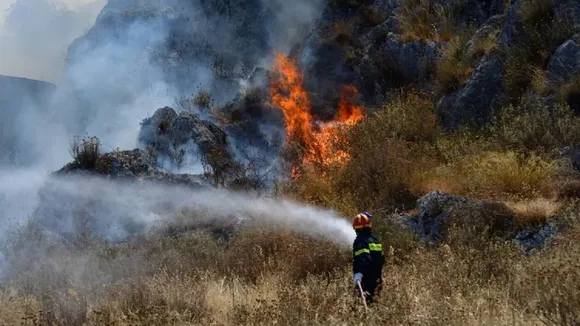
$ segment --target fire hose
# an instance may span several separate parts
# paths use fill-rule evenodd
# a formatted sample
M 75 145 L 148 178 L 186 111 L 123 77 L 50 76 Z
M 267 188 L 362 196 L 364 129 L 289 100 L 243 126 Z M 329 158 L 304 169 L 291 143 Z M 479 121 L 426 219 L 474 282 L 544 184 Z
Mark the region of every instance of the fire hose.
M 368 307 L 366 301 L 366 300 L 362 286 L 359 280 L 356 281 L 357 285 L 358 289 L 359 289 L 365 310 L 369 311 L 368 310 Z

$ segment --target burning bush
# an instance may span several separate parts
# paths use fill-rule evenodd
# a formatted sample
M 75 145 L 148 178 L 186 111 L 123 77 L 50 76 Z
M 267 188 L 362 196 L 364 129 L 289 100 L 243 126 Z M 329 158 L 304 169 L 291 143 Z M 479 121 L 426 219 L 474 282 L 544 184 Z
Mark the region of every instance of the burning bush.
M 336 145 L 347 140 L 341 136 L 341 127 L 352 127 L 362 120 L 364 116 L 364 107 L 352 103 L 351 99 L 359 93 L 354 86 L 342 86 L 341 95 L 338 105 L 338 111 L 334 119 L 330 121 L 319 121 L 312 115 L 310 101 L 307 91 L 303 87 L 303 77 L 292 60 L 277 52 L 276 57 L 276 63 L 274 67 L 275 80 L 272 84 L 271 89 L 272 106 L 281 109 L 285 117 L 287 144 L 295 143 L 301 150 L 299 162 L 295 163 L 292 173 L 294 178 L 300 175 L 299 169 L 301 164 L 311 164 L 324 169 L 336 164 L 343 164 L 348 158 L 348 153 L 338 148 Z

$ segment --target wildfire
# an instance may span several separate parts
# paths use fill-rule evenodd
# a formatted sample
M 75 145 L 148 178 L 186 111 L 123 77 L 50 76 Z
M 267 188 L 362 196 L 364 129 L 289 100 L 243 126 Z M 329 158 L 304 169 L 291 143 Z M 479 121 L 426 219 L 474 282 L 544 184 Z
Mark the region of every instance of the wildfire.
M 356 87 L 352 86 L 342 86 L 338 108 L 338 112 L 334 120 L 327 122 L 316 121 L 311 114 L 311 107 L 307 93 L 303 87 L 303 76 L 298 70 L 295 64 L 287 57 L 280 53 L 275 53 L 275 62 L 273 70 L 277 77 L 271 86 L 270 92 L 273 106 L 282 110 L 285 119 L 287 139 L 298 141 L 304 148 L 304 154 L 302 158 L 302 164 L 308 164 L 313 163 L 323 167 L 327 167 L 334 164 L 342 164 L 350 158 L 348 153 L 335 147 L 343 141 L 339 128 L 354 126 L 364 118 L 364 107 L 352 103 L 350 99 L 358 94 Z M 299 176 L 298 167 L 294 167 L 292 173 L 294 179 Z

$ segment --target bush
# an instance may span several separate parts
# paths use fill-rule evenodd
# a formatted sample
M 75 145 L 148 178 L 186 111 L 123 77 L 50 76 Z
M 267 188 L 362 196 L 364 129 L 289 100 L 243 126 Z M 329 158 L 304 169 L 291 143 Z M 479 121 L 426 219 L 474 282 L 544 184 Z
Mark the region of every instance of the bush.
M 518 8 L 518 14 L 524 34 L 505 54 L 506 58 L 504 77 L 504 84 L 513 103 L 517 102 L 530 85 L 536 74 L 536 69 L 544 69 L 549 58 L 560 45 L 574 34 L 574 28 L 567 18 L 557 15 L 552 0 L 523 0 Z
M 498 39 L 497 39 L 501 29 L 496 29 L 489 34 L 482 38 L 476 39 L 468 53 L 472 60 L 477 60 L 485 56 L 495 52 L 499 49 Z
M 531 155 L 527 156 L 518 154 L 514 152 L 495 152 L 491 151 L 460 157 L 451 164 L 425 172 L 422 176 L 423 191 L 436 190 L 446 190 L 456 194 L 467 195 L 478 198 L 492 198 L 501 199 L 517 197 L 532 198 L 538 196 L 549 197 L 553 195 L 556 170 L 556 164 L 545 160 L 540 157 Z M 438 184 L 442 179 L 444 185 L 449 185 L 450 189 L 427 188 Z
M 454 34 L 454 24 L 450 9 L 434 0 L 404 0 L 401 6 L 395 14 L 401 28 L 402 39 L 406 42 L 413 41 L 449 41 Z
M 101 143 L 97 137 L 84 137 L 81 141 L 78 136 L 75 136 L 71 142 L 69 150 L 71 155 L 74 160 L 74 164 L 78 167 L 89 170 L 94 170 L 96 166 L 97 161 L 101 155 Z
M 520 150 L 533 151 L 541 153 L 549 153 L 567 146 L 576 146 L 580 145 L 580 118 L 565 104 L 556 104 L 551 107 L 541 101 L 542 100 L 531 98 L 524 98 L 520 106 L 509 106 L 500 110 L 493 119 L 489 129 L 493 136 L 503 145 L 516 150 Z
M 452 39 L 445 45 L 439 53 L 439 57 L 437 63 L 436 80 L 440 93 L 448 93 L 466 84 L 474 70 L 471 63 L 471 60 L 468 54 L 467 41 L 469 40 L 467 36 L 460 36 Z
M 433 114 L 433 103 L 423 96 L 416 94 L 410 94 L 393 101 L 373 116 L 369 117 L 351 130 L 348 136 L 348 151 L 351 157 L 336 179 L 335 189 L 340 190 L 352 197 L 359 207 L 366 207 L 370 209 L 387 205 L 410 204 L 416 199 L 410 193 L 411 185 L 418 170 L 427 168 L 433 165 L 428 144 L 434 139 L 439 131 L 436 120 Z

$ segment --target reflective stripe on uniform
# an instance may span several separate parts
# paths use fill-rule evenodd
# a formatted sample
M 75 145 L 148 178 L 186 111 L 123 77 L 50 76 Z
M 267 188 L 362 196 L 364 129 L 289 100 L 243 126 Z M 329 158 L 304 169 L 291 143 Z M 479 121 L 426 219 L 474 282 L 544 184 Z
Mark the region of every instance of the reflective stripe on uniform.
M 370 250 L 365 248 L 361 249 L 360 249 L 354 253 L 354 256 L 357 256 L 361 254 L 366 253 L 370 254 Z
M 371 243 L 370 242 L 369 247 L 370 251 L 382 251 L 382 246 L 381 244 Z

